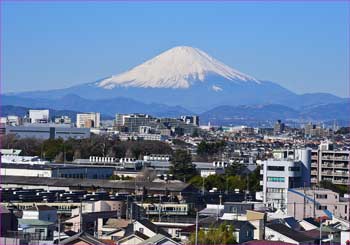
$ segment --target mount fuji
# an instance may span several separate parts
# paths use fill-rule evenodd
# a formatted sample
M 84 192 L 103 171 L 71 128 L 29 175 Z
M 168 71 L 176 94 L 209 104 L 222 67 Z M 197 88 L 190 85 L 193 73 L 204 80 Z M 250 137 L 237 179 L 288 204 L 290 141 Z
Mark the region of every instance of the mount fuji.
M 227 105 L 231 106 L 242 105 L 271 104 L 280 104 L 299 109 L 303 107 L 342 102 L 344 99 L 325 93 L 299 95 L 273 82 L 260 80 L 236 70 L 215 59 L 203 51 L 196 48 L 185 46 L 179 46 L 168 50 L 145 62 L 121 74 L 113 75 L 97 81 L 58 90 L 26 92 L 14 94 L 18 97 L 37 99 L 58 99 L 73 94 L 89 100 L 103 100 L 117 98 L 133 99 L 145 104 L 161 104 L 172 107 L 180 106 L 196 113 L 202 112 L 218 106 Z

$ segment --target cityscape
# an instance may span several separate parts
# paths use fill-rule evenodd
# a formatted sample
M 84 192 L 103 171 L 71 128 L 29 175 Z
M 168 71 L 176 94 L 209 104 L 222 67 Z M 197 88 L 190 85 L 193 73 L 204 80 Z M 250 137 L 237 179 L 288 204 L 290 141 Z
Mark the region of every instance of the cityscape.
M 27 245 L 79 244 L 90 245 L 98 244 L 131 245 L 286 244 L 350 245 L 350 113 L 348 61 L 343 55 L 349 50 L 349 36 L 341 33 L 349 29 L 349 16 L 344 9 L 349 8 L 349 2 L 250 3 L 246 2 L 110 2 L 5 2 L 0 2 L 4 54 L 2 59 L 0 137 L 1 164 L 0 169 L 0 244 Z M 247 52 L 252 44 L 246 31 L 248 27 L 260 35 L 260 40 L 279 41 L 288 47 L 289 57 L 282 58 L 278 45 L 266 46 L 266 50 Z M 310 65 L 307 72 L 301 68 L 317 60 L 312 53 L 323 49 L 323 60 L 333 64 L 325 68 L 323 64 Z M 298 60 L 292 55 L 300 50 L 306 54 Z M 236 28 L 234 35 L 225 20 L 230 20 Z M 233 67 L 235 63 L 256 77 Z M 286 14 L 280 21 L 275 21 L 280 12 Z M 284 38 L 286 32 L 297 39 Z M 267 73 L 271 73 L 271 79 L 262 79 Z M 309 40 L 320 40 L 309 47 Z M 259 26 L 266 27 L 266 32 L 260 32 Z M 261 55 L 267 50 L 271 57 Z M 325 34 L 330 40 L 321 39 Z

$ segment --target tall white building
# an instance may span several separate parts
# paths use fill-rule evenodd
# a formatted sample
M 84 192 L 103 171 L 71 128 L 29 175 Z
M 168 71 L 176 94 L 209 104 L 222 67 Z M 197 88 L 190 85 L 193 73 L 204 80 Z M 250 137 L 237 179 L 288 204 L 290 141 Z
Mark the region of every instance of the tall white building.
M 262 168 L 260 173 L 263 177 L 261 184 L 263 187 L 263 200 L 268 206 L 280 209 L 285 210 L 288 202 L 287 198 L 288 188 L 309 187 L 310 185 L 311 150 L 312 149 L 297 149 L 293 151 L 293 155 L 287 153 L 279 155 L 275 155 L 275 158 L 266 160 L 262 162 Z
M 77 114 L 77 118 L 76 125 L 78 128 L 99 128 L 100 126 L 100 113 L 90 112 L 92 113 L 89 113 Z
M 29 110 L 29 118 L 31 123 L 48 123 L 49 121 L 49 110 Z

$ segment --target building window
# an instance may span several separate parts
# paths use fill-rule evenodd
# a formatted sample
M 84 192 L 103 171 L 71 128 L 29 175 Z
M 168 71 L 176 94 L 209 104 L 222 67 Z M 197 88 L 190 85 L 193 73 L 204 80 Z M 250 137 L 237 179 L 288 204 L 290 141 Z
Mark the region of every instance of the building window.
M 284 193 L 285 191 L 285 189 L 283 188 L 267 188 L 267 192 L 270 193 Z
M 319 205 L 318 208 L 318 210 L 327 210 L 327 206 L 325 205 Z
M 284 169 L 284 166 L 269 166 L 266 168 L 270 171 L 284 171 L 285 167 Z
M 327 199 L 327 194 L 316 194 L 316 198 L 319 199 Z
M 144 228 L 139 228 L 139 232 L 142 233 L 144 232 Z
M 284 182 L 285 180 L 285 178 L 283 177 L 269 177 L 267 178 L 268 182 Z
M 294 172 L 300 171 L 300 167 L 289 167 L 289 171 L 296 171 Z

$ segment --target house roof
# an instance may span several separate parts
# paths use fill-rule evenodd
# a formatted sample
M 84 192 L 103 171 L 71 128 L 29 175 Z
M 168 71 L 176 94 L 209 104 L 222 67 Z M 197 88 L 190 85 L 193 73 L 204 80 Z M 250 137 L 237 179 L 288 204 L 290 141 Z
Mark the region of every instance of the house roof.
M 158 233 L 163 235 L 167 237 L 171 237 L 171 235 L 164 230 L 147 219 L 142 219 L 137 221 L 155 233 L 158 234 Z
M 31 185 L 40 185 L 60 187 L 78 187 L 91 188 L 91 186 L 100 187 L 100 188 L 109 189 L 135 190 L 135 186 L 140 187 L 144 187 L 148 190 L 153 191 L 163 191 L 166 189 L 172 192 L 183 192 L 183 193 L 196 191 L 193 186 L 187 183 L 181 182 L 172 182 L 167 184 L 166 186 L 155 182 L 136 181 L 116 181 L 101 179 L 79 179 L 79 180 L 72 178 L 53 178 L 39 177 L 17 176 L 2 176 L 1 178 L 2 184 L 8 184 Z
M 286 226 L 282 224 L 268 224 L 267 227 L 277 232 L 298 242 L 302 242 L 313 241 L 314 239 L 300 232 L 293 230 Z
M 321 224 L 314 219 L 315 218 L 310 217 L 308 218 L 307 218 L 302 219 L 310 224 L 315 225 L 313 226 L 319 227 L 320 225 Z
M 169 241 L 169 240 L 173 243 L 178 244 L 180 244 L 170 238 L 160 234 L 158 234 L 150 238 L 143 241 L 144 242 L 139 243 L 140 245 L 143 244 L 141 245 L 154 244 L 158 244 L 158 242 L 162 240 L 166 240 Z
M 292 243 L 283 242 L 279 241 L 275 241 L 259 240 L 253 240 L 251 241 L 250 241 L 242 243 L 242 244 L 247 245 L 292 245 Z
M 145 240 L 149 238 L 149 237 L 140 232 L 136 231 L 130 234 L 126 235 L 117 241 L 120 243 L 120 242 L 125 240 L 131 237 L 135 236 L 139 238 L 144 241 Z
M 109 219 L 108 219 L 105 225 L 104 226 L 104 227 L 113 228 L 125 228 L 130 224 L 130 220 L 123 219 L 117 218 L 111 218 Z
M 302 231 L 301 232 L 301 233 L 314 239 L 319 239 L 320 235 L 320 233 L 319 229 L 312 229 L 314 230 Z M 327 238 L 329 233 L 330 232 L 323 231 L 322 229 L 322 236 L 323 238 Z
M 60 244 L 71 244 L 75 241 L 77 240 L 81 240 L 85 242 L 86 243 L 93 245 L 101 245 L 106 244 L 104 241 L 100 240 L 89 234 L 84 232 L 80 232 L 75 235 L 68 238 L 62 241 L 60 241 Z
M 18 222 L 19 226 L 46 226 L 55 225 L 53 224 L 55 223 L 46 221 L 35 219 L 18 219 Z

